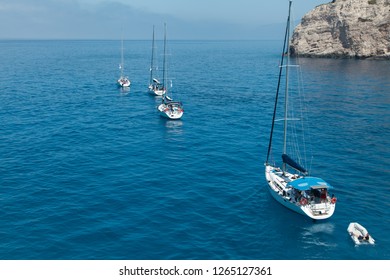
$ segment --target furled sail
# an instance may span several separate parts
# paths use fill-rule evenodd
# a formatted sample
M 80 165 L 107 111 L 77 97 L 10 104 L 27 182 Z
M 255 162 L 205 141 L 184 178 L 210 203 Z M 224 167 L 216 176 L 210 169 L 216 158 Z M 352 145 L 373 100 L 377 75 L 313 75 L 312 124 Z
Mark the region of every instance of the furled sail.
M 303 172 L 301 173 L 307 174 L 307 170 L 298 163 L 296 162 L 286 154 L 283 154 L 282 157 L 283 162 L 287 164 L 298 171 Z

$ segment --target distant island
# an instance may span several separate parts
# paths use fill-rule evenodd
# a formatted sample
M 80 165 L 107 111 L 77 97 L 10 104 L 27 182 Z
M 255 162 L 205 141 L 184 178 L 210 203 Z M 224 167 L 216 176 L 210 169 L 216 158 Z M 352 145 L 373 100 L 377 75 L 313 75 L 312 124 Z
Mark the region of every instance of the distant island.
M 320 5 L 307 14 L 302 18 L 301 22 L 296 28 L 292 37 L 291 48 L 292 55 L 300 54 L 300 56 L 313 57 L 357 58 L 390 59 L 390 0 L 335 0 L 329 3 Z

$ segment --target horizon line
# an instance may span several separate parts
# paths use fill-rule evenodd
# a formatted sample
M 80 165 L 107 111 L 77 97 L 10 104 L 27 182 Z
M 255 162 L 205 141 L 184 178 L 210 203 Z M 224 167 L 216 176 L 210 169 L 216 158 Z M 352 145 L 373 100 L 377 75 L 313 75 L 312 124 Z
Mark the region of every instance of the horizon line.
M 120 38 L 116 39 L 90 38 L 0 38 L 0 41 L 118 41 L 122 40 Z M 170 39 L 170 41 L 278 41 L 283 39 L 272 39 L 271 38 L 265 39 L 198 39 L 194 38 L 196 39 Z M 122 39 L 125 41 L 151 41 L 151 39 Z M 163 41 L 163 39 L 156 39 L 156 41 Z

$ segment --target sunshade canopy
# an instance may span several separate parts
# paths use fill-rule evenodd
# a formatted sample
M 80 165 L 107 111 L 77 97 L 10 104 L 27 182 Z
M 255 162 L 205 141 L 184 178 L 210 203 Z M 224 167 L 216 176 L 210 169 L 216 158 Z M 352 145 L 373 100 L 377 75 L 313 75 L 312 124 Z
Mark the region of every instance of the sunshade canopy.
M 304 191 L 312 189 L 327 188 L 333 188 L 333 187 L 322 179 L 321 178 L 313 177 L 304 177 L 295 180 L 289 183 L 288 184 L 289 187 L 292 187 L 299 190 Z

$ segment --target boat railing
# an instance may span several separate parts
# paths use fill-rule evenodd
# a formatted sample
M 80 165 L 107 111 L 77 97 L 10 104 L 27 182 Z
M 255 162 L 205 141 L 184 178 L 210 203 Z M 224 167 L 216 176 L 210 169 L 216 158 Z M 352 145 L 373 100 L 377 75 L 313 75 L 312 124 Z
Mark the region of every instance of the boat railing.
M 313 201 L 310 201 L 308 205 L 310 208 L 313 214 L 316 215 L 326 214 L 330 211 L 331 207 L 331 205 L 329 201 L 323 201 L 319 203 L 317 203 Z

